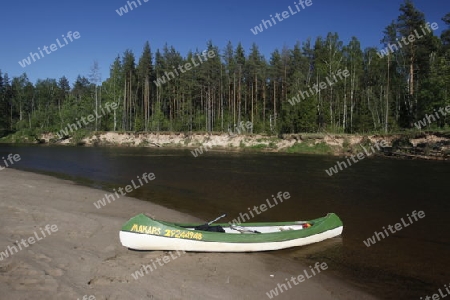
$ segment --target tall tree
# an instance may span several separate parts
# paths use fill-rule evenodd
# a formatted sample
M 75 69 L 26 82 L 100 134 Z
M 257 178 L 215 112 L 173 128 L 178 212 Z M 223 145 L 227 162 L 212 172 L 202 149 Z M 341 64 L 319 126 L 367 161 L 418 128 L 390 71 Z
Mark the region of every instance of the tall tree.
M 236 70 L 237 74 L 237 98 L 236 102 L 237 108 L 237 121 L 238 125 L 241 121 L 242 115 L 242 98 L 245 97 L 245 91 L 243 90 L 244 76 L 244 72 L 246 65 L 246 61 L 245 52 L 243 47 L 241 43 L 239 43 L 235 51 Z M 233 126 L 237 126 L 236 122 Z
M 360 93 L 360 87 L 361 85 L 360 80 L 362 76 L 363 72 L 363 53 L 361 49 L 359 40 L 353 36 L 349 44 L 344 50 L 345 55 L 347 60 L 346 65 L 350 75 L 349 79 L 350 83 L 349 92 L 345 91 L 344 100 L 344 114 L 342 123 L 343 131 L 353 132 L 353 125 L 354 111 L 356 104 L 356 100 Z M 349 95 L 350 106 L 348 110 L 347 103 L 347 95 Z M 349 120 L 347 117 L 347 113 L 349 109 Z
M 100 68 L 97 60 L 95 60 L 92 65 L 90 70 L 89 79 L 91 83 L 93 83 L 94 88 L 95 100 L 95 112 L 97 116 L 98 114 L 98 109 L 99 105 L 101 106 L 101 103 L 99 104 L 98 91 L 98 86 L 100 82 L 101 84 L 101 77 Z M 96 118 L 95 121 L 95 131 L 98 131 L 98 118 Z
M 407 103 L 406 107 L 407 111 L 405 113 L 407 119 L 405 120 L 411 127 L 413 119 L 417 119 L 417 114 L 418 100 L 417 93 L 420 87 L 420 79 L 425 79 L 430 67 L 429 56 L 436 49 L 431 28 L 424 32 L 421 28 L 425 28 L 425 17 L 423 13 L 417 10 L 411 0 L 406 0 L 400 7 L 400 14 L 397 21 L 397 26 L 399 34 L 404 40 L 406 45 L 400 49 L 406 59 L 403 64 L 405 67 L 405 76 L 408 86 L 408 94 L 404 96 Z M 409 39 L 410 36 L 415 38 Z
M 153 78 L 153 74 L 152 55 L 149 42 L 147 41 L 144 46 L 143 52 L 138 64 L 137 71 L 138 69 L 138 80 L 140 88 L 140 96 L 142 100 L 142 106 L 144 122 L 144 130 L 148 131 L 149 120 L 151 112 L 150 106 L 151 106 L 150 100 L 152 91 L 150 82 L 151 82 Z
M 124 79 L 124 86 L 123 90 L 124 94 L 123 99 L 123 107 L 122 126 L 122 130 L 126 131 L 133 129 L 133 114 L 136 108 L 135 105 L 135 98 L 134 93 L 136 89 L 136 81 L 135 58 L 134 54 L 131 50 L 127 49 L 123 54 L 122 63 L 123 68 L 122 68 Z
M 275 48 L 275 51 L 271 53 L 270 64 L 270 73 L 269 78 L 270 82 L 270 86 L 269 90 L 271 94 L 272 108 L 267 110 L 271 113 L 269 113 L 269 118 L 270 132 L 274 132 L 277 128 L 277 124 L 278 112 L 277 107 L 279 104 L 276 99 L 283 99 L 282 89 L 284 76 L 284 68 L 282 59 L 279 50 Z

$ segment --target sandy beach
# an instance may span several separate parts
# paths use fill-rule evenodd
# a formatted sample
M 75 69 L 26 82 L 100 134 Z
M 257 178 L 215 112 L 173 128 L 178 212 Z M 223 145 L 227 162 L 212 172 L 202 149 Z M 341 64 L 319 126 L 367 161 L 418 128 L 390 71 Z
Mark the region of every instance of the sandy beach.
M 159 251 L 138 252 L 129 250 L 120 244 L 119 233 L 122 224 L 131 217 L 142 212 L 163 220 L 173 220 L 185 222 L 202 221 L 191 216 L 150 203 L 124 196 L 98 210 L 92 203 L 104 197 L 105 191 L 84 187 L 69 181 L 38 174 L 8 169 L 0 171 L 0 259 L 0 299 L 84 299 L 143 299 L 269 299 L 268 293 L 279 284 L 286 283 L 285 279 L 302 274 L 310 268 L 278 257 L 273 253 L 241 253 L 237 254 L 215 253 L 171 253 Z M 273 297 L 277 299 L 376 299 L 327 274 L 327 270 L 294 286 Z M 143 266 L 158 261 L 157 268 L 136 278 L 132 275 Z

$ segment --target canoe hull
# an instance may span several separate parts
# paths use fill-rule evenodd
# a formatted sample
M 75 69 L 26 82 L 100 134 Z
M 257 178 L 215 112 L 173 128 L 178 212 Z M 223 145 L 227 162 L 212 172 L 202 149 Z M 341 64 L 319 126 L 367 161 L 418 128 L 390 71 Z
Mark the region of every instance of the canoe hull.
M 284 241 L 276 242 L 241 243 L 215 242 L 210 242 L 185 239 L 168 238 L 163 236 L 149 235 L 124 231 L 120 231 L 120 238 L 122 245 L 131 249 L 140 250 L 177 250 L 199 252 L 247 252 L 270 251 L 284 249 L 294 247 L 307 245 L 323 241 L 340 235 L 343 230 L 343 225 L 342 226 L 317 234 L 311 236 Z
M 278 250 L 293 247 L 302 246 L 323 241 L 340 235 L 343 230 L 343 224 L 337 215 L 329 212 L 328 216 L 308 221 L 257 223 L 246 223 L 240 224 L 241 227 L 252 232 L 257 231 L 263 233 L 241 233 L 231 228 L 230 224 L 219 224 L 225 229 L 226 233 L 194 230 L 195 226 L 200 224 L 181 224 L 155 220 L 143 214 L 137 215 L 124 224 L 120 233 L 120 239 L 123 246 L 137 250 L 178 250 L 202 252 L 249 252 Z M 309 223 L 306 227 L 304 223 Z

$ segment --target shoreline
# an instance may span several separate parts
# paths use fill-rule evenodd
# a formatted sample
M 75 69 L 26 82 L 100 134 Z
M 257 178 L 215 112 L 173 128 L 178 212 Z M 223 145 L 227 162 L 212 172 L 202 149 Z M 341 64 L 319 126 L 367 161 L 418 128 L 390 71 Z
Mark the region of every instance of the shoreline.
M 131 251 L 121 245 L 118 236 L 122 224 L 138 213 L 146 213 L 159 219 L 192 222 L 203 221 L 189 215 L 148 202 L 125 196 L 99 209 L 94 208 L 93 203 L 104 196 L 104 191 L 83 186 L 73 182 L 35 173 L 8 169 L 0 172 L 0 191 L 4 199 L 0 202 L 2 226 L 0 230 L 0 253 L 17 240 L 32 236 L 34 232 L 48 224 L 58 225 L 58 231 L 0 262 L 0 285 L 4 296 L 13 299 L 29 299 L 38 297 L 50 299 L 81 298 L 85 295 L 93 295 L 98 299 L 138 299 L 150 297 L 156 299 L 264 299 L 270 290 L 285 282 L 285 278 L 300 274 L 309 267 L 284 258 L 277 257 L 274 252 L 229 254 L 223 253 L 187 253 L 136 280 L 130 275 L 152 261 L 168 255 L 165 251 Z M 377 299 L 332 276 L 333 271 L 330 264 L 331 272 L 318 275 L 280 294 L 276 299 L 298 299 L 299 293 L 310 299 Z
M 223 151 L 238 152 L 242 151 L 286 153 L 295 154 L 315 154 L 341 156 L 348 156 L 355 155 L 374 145 L 384 145 L 374 155 L 400 159 L 450 160 L 450 133 L 428 131 L 430 132 L 412 132 L 401 134 L 331 134 L 327 133 L 289 134 L 278 136 L 259 134 L 250 134 L 232 135 L 225 133 L 180 133 L 162 132 L 158 133 L 144 132 L 100 132 L 86 133 L 72 137 L 67 136 L 63 139 L 58 139 L 55 134 L 49 133 L 31 137 L 17 133 L 0 139 L 0 143 L 19 143 L 53 145 L 80 146 L 128 147 L 155 148 L 187 149 L 196 157 L 203 155 L 209 151 Z

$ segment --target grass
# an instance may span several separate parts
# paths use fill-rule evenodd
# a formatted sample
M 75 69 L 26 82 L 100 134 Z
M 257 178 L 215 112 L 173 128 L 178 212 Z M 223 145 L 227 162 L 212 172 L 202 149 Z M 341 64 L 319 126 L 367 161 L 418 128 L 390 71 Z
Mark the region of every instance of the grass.
M 330 146 L 323 142 L 315 144 L 301 143 L 296 143 L 292 146 L 286 149 L 287 154 L 288 153 L 292 153 L 313 154 L 332 154 L 333 150 Z
M 34 137 L 27 134 L 25 134 L 21 132 L 15 132 L 17 133 L 10 134 L 0 139 L 0 143 L 35 143 L 36 141 Z
M 257 144 L 250 147 L 252 149 L 264 149 L 268 147 L 266 144 Z

